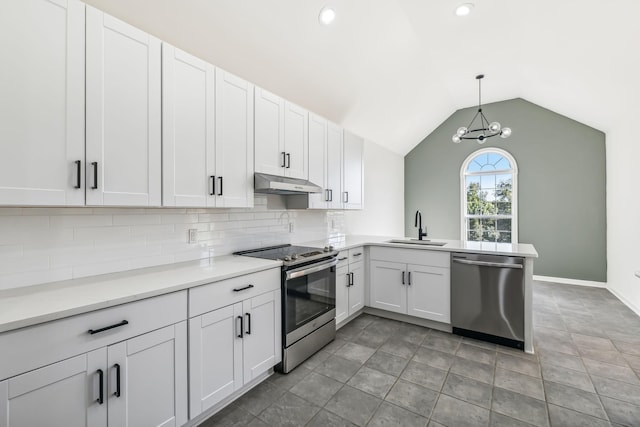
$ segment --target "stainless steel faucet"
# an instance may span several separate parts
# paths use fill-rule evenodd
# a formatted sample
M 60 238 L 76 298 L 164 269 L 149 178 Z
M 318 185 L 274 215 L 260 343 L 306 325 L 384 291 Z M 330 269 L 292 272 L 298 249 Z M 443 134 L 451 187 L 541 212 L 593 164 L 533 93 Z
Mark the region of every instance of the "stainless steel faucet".
M 415 224 L 414 226 L 418 228 L 418 240 L 423 240 L 423 237 L 427 237 L 427 233 L 426 226 L 424 232 L 422 230 L 422 219 L 421 212 L 417 209 L 415 216 Z

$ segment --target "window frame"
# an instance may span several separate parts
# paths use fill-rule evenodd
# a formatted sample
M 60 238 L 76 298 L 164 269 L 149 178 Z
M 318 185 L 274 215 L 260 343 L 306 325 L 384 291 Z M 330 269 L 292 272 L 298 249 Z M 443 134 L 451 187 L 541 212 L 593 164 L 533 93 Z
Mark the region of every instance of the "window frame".
M 467 209 L 466 176 L 496 175 L 504 173 L 512 173 L 512 191 L 511 236 L 511 244 L 518 244 L 518 169 L 516 160 L 510 153 L 503 149 L 492 147 L 485 147 L 477 150 L 468 155 L 462 164 L 460 171 L 460 183 L 461 215 L 460 219 L 461 241 L 467 241 Z M 507 159 L 510 163 L 511 169 L 507 170 L 466 173 L 471 162 L 477 157 L 484 154 L 497 154 Z M 496 215 L 494 217 L 499 219 L 500 217 Z M 487 244 L 493 242 L 483 242 Z M 507 218 L 503 215 L 502 218 Z

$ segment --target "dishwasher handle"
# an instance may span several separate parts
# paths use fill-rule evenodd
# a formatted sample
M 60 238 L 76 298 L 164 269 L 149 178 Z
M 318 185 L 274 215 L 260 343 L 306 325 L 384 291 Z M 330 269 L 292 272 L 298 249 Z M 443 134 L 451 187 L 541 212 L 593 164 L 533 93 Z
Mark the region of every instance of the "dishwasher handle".
M 453 258 L 452 261 L 458 263 L 470 265 L 474 265 L 488 267 L 506 268 L 517 269 L 523 269 L 523 264 L 512 264 L 492 262 L 482 261 L 476 261 L 464 259 L 457 258 Z

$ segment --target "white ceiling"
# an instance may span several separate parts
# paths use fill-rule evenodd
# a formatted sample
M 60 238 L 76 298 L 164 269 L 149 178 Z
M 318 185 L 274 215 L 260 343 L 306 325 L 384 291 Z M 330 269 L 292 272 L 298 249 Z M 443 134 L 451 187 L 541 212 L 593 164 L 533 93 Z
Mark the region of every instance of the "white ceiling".
M 158 37 L 282 96 L 400 154 L 406 154 L 454 111 L 477 103 L 476 74 L 484 72 L 483 103 L 520 97 L 607 132 L 615 127 L 621 112 L 636 109 L 640 89 L 640 0 L 476 0 L 472 15 L 462 18 L 454 16 L 454 8 L 467 0 L 86 0 L 91 4 Z M 332 5 L 339 15 L 333 25 L 325 27 L 318 23 L 318 14 L 323 5 Z

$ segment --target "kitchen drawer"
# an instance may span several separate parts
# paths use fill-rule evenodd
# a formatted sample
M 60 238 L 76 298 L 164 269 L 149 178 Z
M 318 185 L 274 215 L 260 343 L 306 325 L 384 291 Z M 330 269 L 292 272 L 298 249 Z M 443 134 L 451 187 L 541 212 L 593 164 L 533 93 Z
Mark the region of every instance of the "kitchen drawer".
M 369 256 L 371 260 L 376 260 L 412 264 L 424 265 L 447 268 L 450 268 L 450 253 L 446 251 L 440 251 L 420 249 L 409 249 L 373 246 L 369 250 Z
M 357 247 L 355 248 L 349 249 L 348 254 L 349 259 L 349 263 L 352 263 L 364 260 L 364 248 L 362 247 Z
M 263 271 L 240 276 L 192 288 L 189 291 L 189 318 L 194 317 L 207 312 L 259 295 L 263 293 L 280 289 L 281 283 L 281 268 L 275 268 Z
M 338 253 L 337 258 L 338 262 L 337 266 L 339 267 L 348 265 L 349 261 L 349 251 L 347 250 L 343 250 Z
M 105 346 L 113 344 L 187 319 L 187 290 L 116 306 L 16 330 L 0 334 L 0 380 Z M 99 329 L 119 324 L 126 320 L 126 324 L 99 332 Z M 89 330 L 95 331 L 92 335 Z

